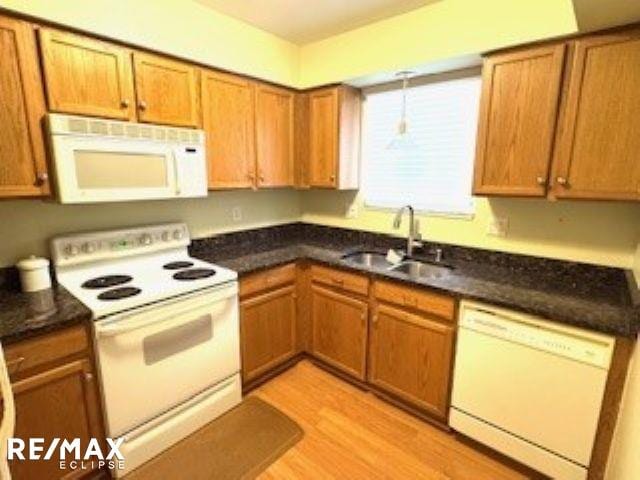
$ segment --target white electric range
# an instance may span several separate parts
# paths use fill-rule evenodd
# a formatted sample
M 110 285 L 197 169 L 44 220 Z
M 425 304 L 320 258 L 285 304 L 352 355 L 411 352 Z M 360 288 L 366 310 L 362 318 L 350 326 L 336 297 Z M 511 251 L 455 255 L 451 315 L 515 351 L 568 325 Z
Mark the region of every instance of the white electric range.
M 107 437 L 125 437 L 121 452 L 125 457 L 125 469 L 112 470 L 116 478 L 124 475 L 234 406 L 241 401 L 237 273 L 230 270 L 190 257 L 187 250 L 190 240 L 186 224 L 176 223 L 121 230 L 86 233 L 54 238 L 51 244 L 53 261 L 58 281 L 93 312 L 94 342 L 104 410 Z

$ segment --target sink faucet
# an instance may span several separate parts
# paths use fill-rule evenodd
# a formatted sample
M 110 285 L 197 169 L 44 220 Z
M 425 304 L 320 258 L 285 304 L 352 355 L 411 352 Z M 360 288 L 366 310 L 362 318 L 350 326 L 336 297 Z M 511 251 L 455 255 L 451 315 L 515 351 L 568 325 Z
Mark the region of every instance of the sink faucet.
M 421 247 L 422 245 L 420 241 L 421 236 L 417 229 L 418 222 L 414 218 L 414 210 L 411 205 L 407 205 L 400 208 L 397 212 L 393 222 L 393 229 L 399 229 L 401 224 L 402 215 L 406 209 L 409 213 L 409 231 L 407 241 L 407 256 L 412 257 L 414 247 Z

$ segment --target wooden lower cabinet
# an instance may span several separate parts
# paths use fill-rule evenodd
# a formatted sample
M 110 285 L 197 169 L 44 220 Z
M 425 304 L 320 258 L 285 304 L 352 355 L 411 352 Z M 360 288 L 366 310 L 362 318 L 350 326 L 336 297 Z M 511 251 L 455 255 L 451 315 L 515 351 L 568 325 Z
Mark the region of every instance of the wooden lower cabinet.
M 368 321 L 368 305 L 366 301 L 316 285 L 311 285 L 312 350 L 312 354 L 328 364 L 361 380 L 365 380 L 366 366 L 366 352 Z
M 374 308 L 372 313 L 369 360 L 369 382 L 418 408 L 422 409 L 442 420 L 446 420 L 448 408 L 454 336 L 454 327 L 444 323 L 435 316 L 423 313 L 413 313 L 400 308 L 378 304 Z
M 295 283 L 286 283 L 272 289 L 259 292 L 247 298 L 243 298 L 240 303 L 240 326 L 242 369 L 242 378 L 245 385 L 252 382 L 292 358 L 298 352 L 296 340 L 296 288 Z M 264 285 L 268 285 L 270 281 L 287 280 L 282 276 L 288 274 L 287 267 L 262 273 L 246 280 L 240 280 L 245 283 L 241 290 L 253 292 L 249 287 L 261 283 L 260 279 L 265 279 Z M 291 265 L 291 273 L 295 274 L 295 267 Z M 294 276 L 291 281 L 295 280 Z
M 10 345 L 6 349 L 7 366 L 11 374 L 16 416 L 14 437 L 19 438 L 28 443 L 30 438 L 44 438 L 45 452 L 53 437 L 70 441 L 79 437 L 81 448 L 86 448 L 90 439 L 95 437 L 104 447 L 104 433 L 100 411 L 97 382 L 89 352 L 85 350 L 89 345 L 84 328 L 74 328 Z M 13 480 L 52 479 L 63 479 L 67 480 L 83 478 L 92 473 L 92 468 L 88 463 L 85 469 L 61 469 L 57 453 L 51 460 L 13 460 L 9 463 Z

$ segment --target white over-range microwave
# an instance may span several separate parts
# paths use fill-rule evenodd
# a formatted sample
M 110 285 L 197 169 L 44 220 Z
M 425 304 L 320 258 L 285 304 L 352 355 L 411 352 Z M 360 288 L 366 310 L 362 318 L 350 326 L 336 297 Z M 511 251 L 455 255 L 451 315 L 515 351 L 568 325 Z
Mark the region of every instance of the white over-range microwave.
M 202 197 L 207 195 L 207 173 L 205 151 L 205 133 L 201 130 L 187 129 L 57 114 L 47 114 L 47 124 L 53 163 L 57 196 L 60 203 L 86 203 L 171 198 Z

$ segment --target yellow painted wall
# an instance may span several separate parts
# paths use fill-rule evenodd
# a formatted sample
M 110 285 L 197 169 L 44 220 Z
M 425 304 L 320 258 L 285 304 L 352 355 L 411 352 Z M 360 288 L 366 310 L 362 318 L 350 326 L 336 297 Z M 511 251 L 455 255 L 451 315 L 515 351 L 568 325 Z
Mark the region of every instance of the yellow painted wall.
M 14 264 L 18 259 L 32 254 L 49 256 L 48 241 L 53 236 L 71 232 L 98 230 L 176 221 L 187 222 L 193 237 L 204 237 L 223 232 L 297 221 L 300 215 L 298 193 L 291 190 L 215 192 L 205 198 L 149 201 L 83 205 L 64 205 L 36 200 L 16 200 L 0 201 L 0 221 L 2 233 L 0 244 L 0 267 Z M 242 221 L 233 222 L 231 209 L 236 206 L 242 207 Z
M 636 480 L 640 474 L 640 354 L 640 349 L 637 341 L 628 374 L 620 412 L 615 432 L 607 470 L 605 480 Z
M 133 44 L 172 54 L 206 64 L 295 87 L 297 83 L 299 63 L 299 47 L 276 36 L 227 16 L 218 13 L 192 0 L 0 0 L 1 7 Z
M 476 213 L 472 219 L 451 218 L 434 216 L 418 216 L 424 238 L 434 241 L 474 247 L 629 268 L 633 265 L 636 246 L 640 237 L 640 208 L 632 203 L 600 202 L 551 202 L 544 200 L 522 199 L 492 199 L 476 198 Z M 309 191 L 301 194 L 302 220 L 309 222 L 406 236 L 408 223 L 406 217 L 400 231 L 391 229 L 394 212 L 364 207 L 362 196 L 349 192 Z M 508 217 L 509 225 L 507 236 L 503 238 L 488 236 L 485 231 L 492 216 Z M 359 212 L 357 218 L 345 218 L 346 207 L 355 202 Z
M 299 86 L 303 87 L 336 82 L 386 71 L 396 71 L 442 60 L 571 33 L 577 30 L 576 22 L 571 0 L 441 0 L 419 9 L 303 46 L 301 50 Z
M 401 69 L 573 32 L 577 25 L 570 0 L 441 0 L 414 11 L 372 24 L 301 47 L 250 25 L 219 13 L 192 0 L 0 0 L 0 7 L 189 59 L 225 69 L 300 88 L 347 80 L 370 74 Z

